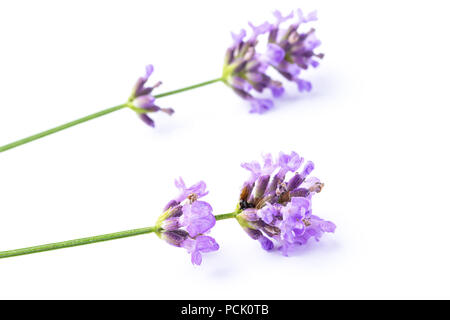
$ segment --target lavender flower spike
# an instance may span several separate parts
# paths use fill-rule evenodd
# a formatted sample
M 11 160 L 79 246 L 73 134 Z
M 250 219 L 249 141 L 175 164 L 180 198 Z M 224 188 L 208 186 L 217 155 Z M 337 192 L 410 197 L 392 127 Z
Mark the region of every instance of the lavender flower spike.
M 253 175 L 244 185 L 241 191 L 239 206 L 240 213 L 236 217 L 240 224 L 251 238 L 259 241 L 263 249 L 269 251 L 276 247 L 280 249 L 285 256 L 293 246 L 306 244 L 311 237 L 318 241 L 324 233 L 334 232 L 336 227 L 332 222 L 324 220 L 312 214 L 311 206 L 312 196 L 322 190 L 324 184 L 314 177 L 308 177 L 314 167 L 312 162 L 306 163 L 300 173 L 294 173 L 290 179 L 286 179 L 286 174 L 297 170 L 302 166 L 303 160 L 296 152 L 289 154 L 280 153 L 275 166 L 271 165 L 269 170 L 264 171 L 272 162 L 268 161 L 269 156 L 265 156 L 264 161 L 265 165 L 262 166 L 255 162 L 248 164 L 243 164 L 243 167 L 251 171 Z
M 296 83 L 299 91 L 310 91 L 312 87 L 311 83 L 298 77 L 301 71 L 308 69 L 310 65 L 315 68 L 319 65 L 318 59 L 322 59 L 324 55 L 321 53 L 318 54 L 313 51 L 322 43 L 315 37 L 315 30 L 311 29 L 305 33 L 299 33 L 297 30 L 301 24 L 317 20 L 316 12 L 313 12 L 305 16 L 299 8 L 297 11 L 298 19 L 284 31 L 279 28 L 280 24 L 294 17 L 292 13 L 283 18 L 279 11 L 273 12 L 277 21 L 272 25 L 270 30 L 267 49 L 265 55 L 265 60 L 273 67 L 284 77 L 288 80 Z
M 296 83 L 299 91 L 310 91 L 312 87 L 311 83 L 298 77 L 302 69 L 306 69 L 310 66 L 315 67 L 319 65 L 317 60 L 323 58 L 323 54 L 317 54 L 313 51 L 320 45 L 320 41 L 316 38 L 314 29 L 302 34 L 297 31 L 300 25 L 317 19 L 315 11 L 305 16 L 299 8 L 297 12 L 298 19 L 284 31 L 280 30 L 280 25 L 294 17 L 294 12 L 284 16 L 278 11 L 274 12 L 276 23 L 265 22 L 258 26 L 248 23 L 252 29 L 252 35 L 246 39 L 246 31 L 242 30 L 237 34 L 232 33 L 233 43 L 226 53 L 222 78 L 223 82 L 232 88 L 234 92 L 251 104 L 251 113 L 263 113 L 275 106 L 271 99 L 255 97 L 255 93 L 261 93 L 268 88 L 274 98 L 280 97 L 284 92 L 283 84 L 279 81 L 271 78 L 267 72 L 269 66 L 273 67 L 285 78 Z M 264 54 L 258 53 L 256 49 L 259 38 L 268 33 L 268 41 L 266 50 Z
M 145 86 L 148 80 L 154 69 L 152 64 L 146 67 L 146 72 L 144 76 L 139 78 L 133 89 L 132 93 L 128 101 L 128 107 L 135 111 L 144 122 L 151 127 L 155 127 L 155 122 L 146 114 L 148 113 L 160 111 L 164 112 L 170 115 L 174 114 L 174 110 L 170 108 L 160 108 L 154 104 L 155 98 L 150 94 L 153 90 L 161 85 L 161 82 L 158 82 L 154 85 L 150 87 Z
M 246 30 L 241 30 L 239 34 L 232 34 L 233 40 L 232 46 L 227 50 L 223 70 L 222 80 L 232 88 L 234 92 L 244 99 L 250 102 L 251 106 L 250 113 L 263 113 L 273 107 L 273 101 L 269 99 L 257 98 L 253 96 L 253 91 L 260 93 L 266 89 L 270 89 L 274 97 L 280 96 L 284 90 L 281 83 L 270 78 L 266 73 L 268 64 L 261 59 L 261 55 L 256 52 L 256 47 L 259 37 L 270 30 L 270 24 L 267 22 L 259 26 L 249 25 L 253 30 L 252 34 L 246 41 Z
M 202 253 L 205 253 L 218 250 L 219 246 L 214 238 L 206 235 L 214 226 L 216 222 L 211 205 L 204 201 L 197 200 L 207 194 L 205 182 L 201 181 L 188 188 L 181 178 L 174 183 L 181 191 L 180 195 L 167 204 L 162 215 L 158 219 L 156 225 L 159 230 L 156 234 L 171 245 L 185 248 L 191 256 L 192 263 L 196 265 L 200 265 L 202 261 Z

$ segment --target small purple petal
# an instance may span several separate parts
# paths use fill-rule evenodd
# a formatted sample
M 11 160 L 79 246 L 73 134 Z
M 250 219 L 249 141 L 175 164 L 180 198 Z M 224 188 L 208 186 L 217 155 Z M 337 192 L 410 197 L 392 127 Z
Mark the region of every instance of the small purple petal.
M 274 220 L 274 216 L 278 215 L 278 209 L 271 204 L 269 202 L 266 206 L 261 209 L 257 211 L 257 214 L 265 223 L 270 224 Z
M 259 198 L 263 197 L 270 179 L 270 175 L 262 175 L 257 179 L 255 187 L 255 198 Z
M 237 76 L 236 76 L 232 78 L 231 83 L 231 84 L 234 88 L 242 90 L 246 92 L 249 92 L 252 88 L 251 84 L 247 81 Z
M 267 251 L 271 251 L 272 250 L 274 246 L 273 242 L 266 237 L 265 236 L 261 236 L 258 240 L 260 243 L 262 248 Z
M 149 65 L 147 65 L 146 68 L 146 72 L 144 78 L 147 81 L 149 77 L 150 77 L 154 70 L 154 66 L 151 64 Z
M 154 128 L 155 127 L 155 123 L 154 122 L 150 117 L 145 114 L 139 114 L 140 119 L 145 123 L 150 126 Z
M 259 73 L 247 73 L 247 79 L 251 82 L 261 82 L 263 79 L 263 74 Z
M 184 247 L 185 244 L 188 239 L 188 234 L 186 231 L 182 230 L 172 230 L 174 231 L 170 231 L 162 232 L 161 235 L 162 239 L 166 241 L 168 243 L 174 246 L 180 247 Z
M 214 238 L 207 236 L 201 235 L 193 239 L 188 239 L 182 243 L 182 247 L 186 248 L 189 254 L 191 252 L 191 262 L 195 265 L 200 265 L 202 261 L 202 257 L 201 253 L 205 253 L 219 250 L 219 246 Z
M 146 96 L 140 96 L 134 99 L 133 102 L 134 106 L 138 107 L 139 108 L 146 109 L 150 111 L 157 111 L 159 110 L 159 106 L 157 109 L 158 110 L 150 110 L 150 108 L 154 107 L 154 104 L 155 98 L 149 95 L 144 95 Z
M 193 253 L 192 251 L 191 257 L 191 261 L 193 265 L 201 265 L 202 260 L 202 256 L 200 252 L 198 251 L 194 251 Z
M 173 115 L 174 111 L 175 113 L 174 109 L 170 108 L 160 108 L 161 111 L 164 112 L 169 115 Z
M 252 184 L 261 174 L 261 167 L 259 163 L 255 161 L 247 163 L 243 163 L 242 162 L 241 167 L 251 172 L 252 176 L 250 179 Z
M 179 202 L 175 200 L 170 200 L 164 208 L 163 211 L 164 212 L 169 209 L 169 208 L 174 207 L 179 204 Z
M 317 13 L 316 9 L 315 11 L 310 12 L 307 16 L 306 18 L 308 22 L 314 21 L 318 20 Z
M 301 174 L 301 175 L 304 180 L 314 169 L 314 163 L 310 161 L 308 161 L 305 166 Z
M 310 12 L 310 13 L 305 16 L 303 13 L 304 12 L 300 9 L 297 9 L 298 21 L 299 24 L 304 23 L 305 23 L 317 20 L 317 11 Z
M 199 252 L 205 253 L 209 252 L 216 251 L 219 249 L 219 245 L 217 243 L 214 238 L 213 238 L 209 236 L 201 235 L 197 237 L 196 238 L 196 250 L 201 251 Z
M 247 221 L 257 221 L 259 218 L 257 214 L 257 210 L 254 208 L 247 208 L 238 215 Z
M 273 108 L 274 105 L 272 100 L 268 99 L 263 99 L 253 98 L 251 101 L 251 107 L 250 113 L 257 113 L 262 114 Z
M 295 189 L 300 186 L 301 182 L 302 184 L 303 179 L 300 174 L 296 173 L 289 181 L 287 185 L 287 190 L 290 191 L 294 190 Z
M 310 63 L 313 68 L 317 68 L 320 64 L 318 61 L 314 60 L 310 60 Z
M 165 220 L 161 223 L 161 228 L 162 228 L 167 231 L 172 231 L 177 229 L 180 227 L 179 222 L 179 218 L 177 217 L 173 218 L 169 218 Z
M 295 81 L 297 85 L 298 89 L 300 92 L 307 91 L 307 92 L 311 91 L 312 87 L 312 86 L 311 82 L 297 78 Z
M 285 71 L 289 73 L 293 78 L 297 77 L 300 73 L 301 72 L 301 68 L 295 64 L 291 63 L 290 63 L 288 64 L 287 65 Z
M 336 226 L 333 222 L 329 221 L 324 221 L 320 223 L 320 228 L 321 226 L 322 231 L 326 232 L 333 233 L 335 232 Z
M 271 85 L 270 87 L 272 94 L 273 97 L 276 98 L 277 98 L 283 95 L 285 91 L 285 89 L 281 86 L 283 85 Z
M 191 204 L 187 204 L 183 206 L 183 214 L 180 218 L 180 225 L 185 227 L 191 237 L 195 237 L 200 234 L 204 233 L 208 231 L 215 225 L 216 221 L 214 216 L 212 213 L 212 208 L 207 202 L 201 201 L 196 201 Z
M 321 45 L 321 41 L 317 38 L 314 32 L 311 33 L 310 32 L 305 40 L 304 39 L 303 45 L 305 50 L 312 51 Z
M 270 63 L 276 65 L 277 65 L 284 59 L 285 55 L 285 51 L 281 47 L 276 44 L 270 42 L 267 46 L 266 56 Z
M 280 11 L 277 10 L 273 12 L 273 14 L 275 17 L 277 21 L 276 22 L 276 27 L 277 27 L 282 23 L 294 17 L 294 13 L 292 10 L 287 16 L 283 17 Z
M 181 202 L 187 198 L 190 194 L 195 194 L 200 198 L 208 194 L 208 191 L 206 191 L 206 184 L 204 181 L 200 181 L 188 188 L 186 186 L 182 178 L 180 177 L 179 176 L 179 180 L 175 180 L 175 186 L 181 191 L 179 196 L 175 199 L 176 201 Z
M 245 29 L 241 29 L 239 33 L 237 34 L 236 34 L 232 32 L 231 34 L 233 39 L 234 45 L 235 46 L 239 45 L 242 42 L 246 35 L 246 33 Z
M 251 38 L 252 41 L 256 40 L 257 37 L 271 30 L 271 24 L 267 21 L 257 26 L 254 25 L 250 22 L 248 23 L 251 28 L 252 28 L 253 32 L 253 34 Z
M 304 160 L 303 158 L 299 156 L 296 152 L 291 152 L 291 154 L 289 155 L 282 152 L 280 152 L 278 160 L 278 165 L 287 172 L 288 171 L 294 172 L 295 171 L 300 167 Z

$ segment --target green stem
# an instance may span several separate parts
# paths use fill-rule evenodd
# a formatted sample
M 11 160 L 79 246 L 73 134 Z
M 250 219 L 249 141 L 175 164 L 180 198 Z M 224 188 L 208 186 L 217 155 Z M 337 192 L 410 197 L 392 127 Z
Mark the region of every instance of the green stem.
M 0 147 L 0 153 L 44 137 L 88 121 L 105 115 L 122 109 L 128 107 L 128 102 L 114 107 L 109 108 L 87 116 L 81 118 L 67 123 L 45 131 L 39 133 L 17 141 L 8 144 Z M 216 79 L 207 81 L 190 86 L 160 94 L 154 96 L 155 98 L 159 98 L 171 95 L 190 90 L 211 84 L 217 82 L 222 81 L 222 78 L 218 78 Z
M 223 78 L 221 77 L 219 78 L 203 82 L 190 86 L 175 90 L 160 94 L 154 95 L 155 98 L 159 98 L 175 94 L 190 90 L 194 89 L 211 84 L 221 81 L 223 81 Z
M 241 212 L 237 211 L 236 212 L 228 213 L 224 214 L 216 215 L 215 216 L 216 221 L 218 221 L 226 219 L 234 218 Z
M 53 243 L 18 249 L 0 252 L 0 259 L 10 257 L 23 255 L 47 251 L 89 244 L 117 239 L 138 235 L 154 232 L 156 231 L 156 227 L 149 227 L 143 228 L 130 230 L 107 234 L 83 238 L 60 242 Z
M 42 252 L 65 248 L 78 246 L 100 242 L 112 240 L 160 231 L 161 229 L 155 226 L 150 227 L 135 229 L 100 235 L 53 243 L 35 246 L 24 248 L 5 251 L 0 251 L 0 259 L 10 257 Z M 234 212 L 225 214 L 217 215 L 215 217 L 217 221 L 231 218 L 235 218 L 239 212 Z
M 39 133 L 17 141 L 11 143 L 0 147 L 0 153 L 19 146 L 55 133 L 66 129 L 84 122 L 97 118 L 124 108 L 128 105 L 125 104 L 116 106 L 101 111 L 81 118 L 67 123 L 45 131 Z

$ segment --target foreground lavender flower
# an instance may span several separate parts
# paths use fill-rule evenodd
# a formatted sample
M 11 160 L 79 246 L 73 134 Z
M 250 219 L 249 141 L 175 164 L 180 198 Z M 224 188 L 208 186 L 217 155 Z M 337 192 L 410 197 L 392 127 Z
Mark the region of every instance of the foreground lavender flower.
M 311 29 L 305 33 L 299 33 L 297 30 L 301 24 L 317 20 L 316 12 L 312 12 L 305 17 L 301 9 L 297 9 L 297 20 L 284 31 L 279 28 L 282 23 L 294 17 L 292 12 L 284 18 L 279 11 L 275 11 L 276 23 L 271 25 L 270 30 L 266 54 L 265 55 L 266 61 L 288 80 L 296 83 L 299 91 L 310 91 L 312 87 L 311 83 L 298 77 L 302 69 L 306 70 L 309 66 L 316 67 L 320 64 L 316 59 L 323 59 L 323 53 L 317 54 L 313 51 L 322 43 L 315 37 L 315 30 Z
M 271 155 L 264 155 L 263 166 L 257 162 L 245 163 L 241 166 L 251 172 L 251 176 L 244 184 L 241 191 L 239 207 L 241 211 L 236 217 L 238 221 L 251 238 L 259 241 L 263 249 L 272 250 L 276 245 L 282 250 L 284 255 L 288 254 L 289 249 L 295 245 L 304 245 L 312 237 L 318 241 L 324 232 L 334 232 L 336 227 L 332 222 L 324 220 L 312 214 L 311 207 L 312 196 L 322 190 L 324 184 L 317 178 L 308 176 L 314 168 L 312 161 L 306 163 L 300 173 L 296 172 L 303 164 L 303 159 L 297 153 L 293 152 L 289 155 L 281 153 L 275 162 Z M 295 172 L 288 181 L 285 175 L 289 172 Z
M 161 111 L 171 115 L 174 113 L 174 110 L 170 108 L 160 108 L 154 104 L 156 98 L 151 95 L 153 90 L 161 85 L 160 81 L 154 85 L 150 87 L 145 86 L 148 80 L 154 69 L 153 65 L 148 65 L 146 68 L 146 72 L 144 76 L 139 78 L 136 83 L 134 87 L 131 95 L 129 99 L 129 107 L 135 111 L 136 111 L 140 118 L 148 125 L 155 128 L 155 122 L 146 114 Z
M 252 92 L 262 93 L 266 89 L 270 89 L 274 98 L 280 97 L 285 91 L 281 82 L 273 79 L 268 75 L 267 70 L 269 66 L 273 67 L 285 78 L 296 83 L 299 91 L 310 91 L 312 87 L 311 83 L 298 77 L 301 69 L 306 69 L 310 66 L 317 67 L 319 63 L 313 58 L 323 59 L 323 54 L 315 54 L 313 50 L 321 44 L 315 36 L 314 28 L 306 33 L 298 33 L 297 30 L 301 24 L 317 19 L 315 12 L 309 14 L 305 17 L 300 9 L 298 9 L 298 20 L 285 31 L 279 29 L 280 24 L 294 17 L 292 12 L 284 18 L 279 11 L 273 12 L 277 21 L 273 24 L 266 22 L 258 26 L 248 23 L 253 30 L 252 35 L 246 40 L 246 32 L 243 28 L 238 35 L 232 33 L 233 45 L 227 49 L 223 71 L 223 81 L 232 88 L 234 92 L 251 103 L 251 113 L 263 113 L 275 106 L 271 99 L 255 97 Z M 267 48 L 264 54 L 257 53 L 256 48 L 259 37 L 269 32 Z
M 212 214 L 212 208 L 210 204 L 199 199 L 208 194 L 205 183 L 201 181 L 188 188 L 181 178 L 175 181 L 175 185 L 180 191 L 179 195 L 168 202 L 154 226 L 128 230 L 65 241 L 5 251 L 0 251 L 0 259 L 5 258 L 89 244 L 145 234 L 154 233 L 172 245 L 185 248 L 191 256 L 191 260 L 194 265 L 200 265 L 202 261 L 202 253 L 216 251 L 220 248 L 215 239 L 207 235 L 215 225 L 217 221 L 228 219 L 236 219 L 251 238 L 259 241 L 263 249 L 268 250 L 280 248 L 286 256 L 292 246 L 306 244 L 310 238 L 314 238 L 318 241 L 324 232 L 334 232 L 336 227 L 332 222 L 326 221 L 312 214 L 311 209 L 311 200 L 313 195 L 321 191 L 323 184 L 316 178 L 308 177 L 314 167 L 312 162 L 307 162 L 299 173 L 295 173 L 290 179 L 286 179 L 287 173 L 297 171 L 302 165 L 304 159 L 299 157 L 297 153 L 293 152 L 289 155 L 281 153 L 275 162 L 271 155 L 265 155 L 262 165 L 256 161 L 242 164 L 244 168 L 250 171 L 251 175 L 242 187 L 239 204 L 233 212 L 216 215 Z
M 188 188 L 181 178 L 174 183 L 181 191 L 179 196 L 169 202 L 166 206 L 163 213 L 159 218 L 156 224 L 158 230 L 157 235 L 172 245 L 185 248 L 191 255 L 191 260 L 193 264 L 200 265 L 202 261 L 202 257 L 201 253 L 205 253 L 218 250 L 219 246 L 216 242 L 214 238 L 206 235 L 216 223 L 216 219 L 212 213 L 212 209 L 211 205 L 203 201 L 197 200 L 207 194 L 206 188 L 206 184 L 202 181 Z

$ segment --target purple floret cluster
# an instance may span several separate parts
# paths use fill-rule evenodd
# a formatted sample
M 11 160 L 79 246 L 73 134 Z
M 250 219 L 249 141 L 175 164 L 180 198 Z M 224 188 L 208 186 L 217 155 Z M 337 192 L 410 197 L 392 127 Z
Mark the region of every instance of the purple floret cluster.
M 312 87 L 311 83 L 299 77 L 302 70 L 306 70 L 311 66 L 315 68 L 319 65 L 318 59 L 322 59 L 324 55 L 315 53 L 314 50 L 320 45 L 320 41 L 316 38 L 314 29 L 304 32 L 298 32 L 300 25 L 317 20 L 316 13 L 313 12 L 305 16 L 299 8 L 296 19 L 293 12 L 284 17 L 278 10 L 274 12 L 276 22 L 272 23 L 267 21 L 257 27 L 249 22 L 252 32 L 248 39 L 244 28 L 237 34 L 232 33 L 233 43 L 226 53 L 223 71 L 223 79 L 239 96 L 251 103 L 251 113 L 263 113 L 275 106 L 271 99 L 255 97 L 254 92 L 261 93 L 268 88 L 274 98 L 280 97 L 284 92 L 283 84 L 279 81 L 271 78 L 268 74 L 268 68 L 272 67 L 280 73 L 287 80 L 295 82 L 299 91 L 310 91 Z M 268 33 L 267 45 L 264 52 L 257 52 L 257 45 L 260 37 Z M 292 19 L 294 21 L 285 29 L 281 29 L 280 25 Z
M 294 245 L 305 245 L 311 237 L 318 241 L 325 232 L 334 232 L 336 227 L 332 222 L 324 220 L 312 214 L 311 203 L 313 195 L 321 191 L 324 185 L 318 178 L 308 176 L 314 168 L 314 164 L 309 161 L 303 164 L 304 160 L 296 152 L 289 154 L 280 153 L 275 162 L 270 154 L 264 156 L 262 165 L 257 162 L 243 163 L 242 167 L 250 171 L 250 177 L 244 184 L 241 191 L 239 206 L 242 211 L 237 217 L 238 221 L 251 238 L 260 242 L 262 248 L 269 251 L 275 248 L 280 248 L 285 256 Z M 285 178 L 289 172 L 293 173 L 290 179 Z
M 270 251 L 274 249 L 280 249 L 287 256 L 292 247 L 306 244 L 311 237 L 318 241 L 324 233 L 334 233 L 336 226 L 332 222 L 324 220 L 317 216 L 312 214 L 311 203 L 313 196 L 321 191 L 324 185 L 318 178 L 309 176 L 315 165 L 309 161 L 304 164 L 304 159 L 294 152 L 287 154 L 281 152 L 276 159 L 270 154 L 264 155 L 262 163 L 255 161 L 240 165 L 250 172 L 250 176 L 245 182 L 241 190 L 238 207 L 232 214 L 224 214 L 230 218 L 235 218 L 247 234 L 253 239 L 259 241 L 263 249 Z M 211 204 L 198 200 L 208 194 L 205 182 L 201 181 L 189 187 L 180 178 L 174 182 L 180 192 L 178 196 L 168 202 L 156 223 L 156 234 L 170 244 L 179 247 L 185 248 L 191 256 L 192 263 L 199 266 L 202 261 L 202 254 L 218 250 L 219 246 L 213 237 L 207 235 L 217 222 Z
M 155 127 L 154 120 L 148 116 L 148 113 L 152 113 L 156 112 L 161 111 L 170 115 L 174 114 L 174 110 L 170 108 L 161 108 L 155 105 L 155 99 L 151 94 L 153 90 L 161 85 L 161 82 L 158 82 L 152 86 L 145 86 L 154 69 L 153 65 L 146 66 L 146 71 L 145 75 L 139 78 L 136 83 L 134 87 L 128 103 L 129 107 L 135 111 L 136 111 L 142 121 L 151 127 Z
M 213 237 L 206 235 L 214 226 L 216 222 L 211 205 L 207 202 L 197 200 L 207 194 L 205 182 L 201 181 L 187 188 L 183 180 L 180 178 L 174 182 L 176 186 L 180 191 L 180 194 L 166 205 L 164 212 L 157 221 L 156 226 L 161 229 L 157 233 L 160 237 L 172 245 L 185 248 L 191 256 L 192 263 L 196 265 L 200 265 L 202 261 L 202 253 L 205 253 L 218 250 L 219 246 Z

